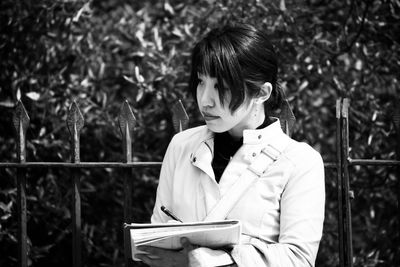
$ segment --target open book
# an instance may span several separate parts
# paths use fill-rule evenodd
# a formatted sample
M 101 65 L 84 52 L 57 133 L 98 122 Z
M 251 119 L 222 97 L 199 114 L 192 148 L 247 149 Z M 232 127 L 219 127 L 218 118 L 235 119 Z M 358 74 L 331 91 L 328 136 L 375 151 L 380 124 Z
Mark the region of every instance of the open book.
M 215 248 L 234 245 L 239 243 L 241 232 L 241 226 L 240 221 L 234 220 L 225 220 L 223 221 L 187 223 L 139 224 L 125 224 L 124 227 L 125 251 L 127 257 L 136 260 L 134 256 L 142 245 L 151 246 L 168 249 L 182 249 L 180 239 L 183 237 L 187 237 L 192 244 L 211 248 Z

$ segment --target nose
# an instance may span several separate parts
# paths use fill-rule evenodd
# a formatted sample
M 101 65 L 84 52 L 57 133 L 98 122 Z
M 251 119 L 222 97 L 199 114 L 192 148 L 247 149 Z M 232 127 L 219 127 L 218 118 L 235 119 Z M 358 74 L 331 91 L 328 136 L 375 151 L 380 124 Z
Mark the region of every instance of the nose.
M 206 83 L 202 89 L 200 90 L 199 100 L 199 105 L 204 108 L 211 108 L 215 106 L 215 102 L 216 94 L 215 96 L 216 91 L 211 83 Z

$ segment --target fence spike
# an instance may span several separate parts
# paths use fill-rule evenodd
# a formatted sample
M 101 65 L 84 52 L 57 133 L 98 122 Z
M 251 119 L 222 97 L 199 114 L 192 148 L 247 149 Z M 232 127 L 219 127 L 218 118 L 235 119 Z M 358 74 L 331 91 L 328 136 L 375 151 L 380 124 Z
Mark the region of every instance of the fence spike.
M 347 118 L 348 118 L 349 109 L 350 101 L 348 98 L 344 98 L 343 100 L 342 109 L 342 117 Z
M 20 131 L 20 124 L 22 127 L 21 131 L 22 130 L 24 134 L 24 136 L 29 125 L 30 119 L 22 102 L 19 99 L 15 110 L 13 116 L 13 124 L 17 133 Z
M 123 145 L 124 162 L 128 163 L 132 162 L 132 133 L 136 124 L 136 119 L 133 113 L 128 101 L 126 99 L 122 105 L 118 119 L 119 121 L 119 125 L 122 137 Z M 124 190 L 124 222 L 129 223 L 133 221 L 132 216 L 132 193 L 133 185 L 132 174 L 131 170 L 124 170 L 124 185 L 123 183 Z
M 67 126 L 72 136 L 74 134 L 74 130 L 75 128 L 78 134 L 79 134 L 84 125 L 84 118 L 75 100 L 74 100 L 69 109 L 67 117 Z M 74 127 L 75 125 L 76 127 L 76 128 Z
M 336 118 L 339 119 L 341 118 L 341 104 L 342 100 L 341 99 L 337 99 L 336 102 Z
M 342 189 L 343 205 L 344 213 L 343 211 L 344 221 L 344 253 L 344 265 L 347 267 L 353 267 L 353 252 L 352 237 L 351 204 L 350 202 L 351 198 L 350 187 L 349 164 L 349 153 L 350 149 L 349 144 L 349 117 L 350 99 L 344 97 L 342 107 L 342 137 L 341 135 L 342 141 L 341 140 L 342 150 Z
M 126 134 L 125 129 L 127 125 L 128 127 L 128 131 L 131 133 L 136 125 L 136 119 L 130 106 L 128 101 L 126 100 L 125 100 L 122 105 L 118 119 L 119 123 L 120 130 L 123 137 L 125 137 Z
M 27 217 L 26 194 L 26 170 L 17 169 L 17 198 L 18 220 L 18 266 L 23 267 L 27 266 L 28 247 L 27 240 Z M 29 125 L 30 119 L 22 102 L 19 100 L 13 115 L 13 122 L 17 135 L 17 151 L 18 161 L 22 163 L 26 163 L 26 131 Z
M 76 170 L 71 170 L 71 178 L 73 181 L 73 193 L 72 216 L 72 247 L 73 253 L 72 262 L 74 267 L 80 267 L 82 262 L 81 245 L 81 189 L 80 178 Z M 80 163 L 80 132 L 84 125 L 84 119 L 82 114 L 75 100 L 71 103 L 67 116 L 67 127 L 71 135 L 71 161 L 74 163 Z
M 179 132 L 184 130 L 188 128 L 189 120 L 189 116 L 188 116 L 184 107 L 181 100 L 179 99 L 177 103 L 172 107 L 173 115 L 172 119 L 174 128 L 176 132 Z
M 291 108 L 289 103 L 287 99 L 285 99 L 284 102 L 282 109 L 279 115 L 279 116 L 280 119 L 282 130 L 283 128 L 287 135 L 291 136 L 296 119 Z

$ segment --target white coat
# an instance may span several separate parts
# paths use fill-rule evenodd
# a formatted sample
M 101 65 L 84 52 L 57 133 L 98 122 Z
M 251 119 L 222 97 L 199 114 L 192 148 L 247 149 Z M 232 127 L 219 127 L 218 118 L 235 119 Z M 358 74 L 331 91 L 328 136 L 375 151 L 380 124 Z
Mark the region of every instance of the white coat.
M 295 141 L 282 132 L 279 119 L 265 128 L 257 130 L 243 130 L 243 144 L 230 161 L 221 177 L 220 182 L 216 183 L 211 163 L 213 156 L 213 133 L 208 130 L 206 126 L 201 126 L 184 131 L 175 135 L 170 143 L 164 158 L 161 170 L 155 205 L 151 220 L 154 224 L 171 220 L 159 209 L 163 205 L 185 222 L 202 221 L 214 206 L 229 189 L 248 166 L 252 158 L 258 155 L 265 146 L 287 139 L 288 144 L 277 160 L 269 166 L 268 171 L 263 175 L 250 187 L 228 215 L 226 219 L 237 219 L 242 222 L 243 242 L 233 248 L 230 254 L 238 266 L 262 266 L 287 267 L 314 266 L 323 227 L 325 198 L 324 167 L 320 154 L 306 144 Z M 210 261 L 201 266 L 215 266 Z

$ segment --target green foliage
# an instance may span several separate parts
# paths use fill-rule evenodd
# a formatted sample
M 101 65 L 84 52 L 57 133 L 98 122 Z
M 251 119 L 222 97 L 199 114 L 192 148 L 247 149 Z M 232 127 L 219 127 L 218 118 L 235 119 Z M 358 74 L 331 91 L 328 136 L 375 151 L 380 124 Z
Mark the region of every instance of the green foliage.
M 197 1 L 169 0 L 151 1 L 104 0 L 91 2 L 84 0 L 32 1 L 2 0 L 0 7 L 0 161 L 14 161 L 16 157 L 11 118 L 17 99 L 22 99 L 31 119 L 27 135 L 27 157 L 29 161 L 70 161 L 69 135 L 65 121 L 72 100 L 76 100 L 85 118 L 85 126 L 81 134 L 81 161 L 122 161 L 122 142 L 117 119 L 123 101 L 128 98 L 137 119 L 133 148 L 135 161 L 160 161 L 172 134 L 171 107 L 178 99 L 182 99 L 191 119 L 191 127 L 201 123 L 195 104 L 186 90 L 189 72 L 190 52 L 195 42 L 212 27 L 231 21 L 244 21 L 268 30 L 281 59 L 280 80 L 298 120 L 293 138 L 309 143 L 322 153 L 325 161 L 335 161 L 335 104 L 338 97 L 351 98 L 350 123 L 351 157 L 359 158 L 394 159 L 395 131 L 392 122 L 392 114 L 399 101 L 399 56 L 400 1 L 375 0 L 365 1 L 356 0 L 338 1 L 313 0 L 303 1 L 286 0 L 264 1 L 255 0 Z M 356 195 L 353 206 L 355 266 L 393 266 L 400 252 L 394 241 L 399 237 L 398 222 L 392 210 L 397 209 L 395 185 L 398 180 L 394 168 L 382 167 L 375 168 L 355 167 L 351 171 L 351 183 Z M 68 169 L 29 169 L 27 187 L 28 209 L 29 265 L 34 266 L 71 266 L 71 213 L 72 187 Z M 80 172 L 82 183 L 83 247 L 84 263 L 88 266 L 121 266 L 123 262 L 122 232 L 123 212 L 123 170 L 109 169 L 84 169 Z M 16 266 L 17 222 L 15 170 L 0 168 L 0 266 Z M 336 173 L 328 168 L 326 177 L 327 195 L 325 230 L 316 266 L 334 266 L 338 265 Z M 132 171 L 134 181 L 133 206 L 135 221 L 149 221 L 159 172 L 157 168 L 143 168 Z

